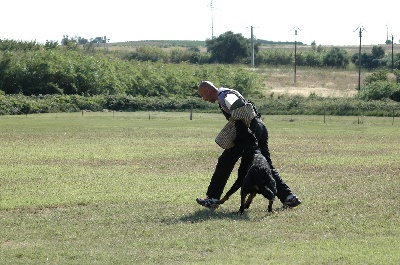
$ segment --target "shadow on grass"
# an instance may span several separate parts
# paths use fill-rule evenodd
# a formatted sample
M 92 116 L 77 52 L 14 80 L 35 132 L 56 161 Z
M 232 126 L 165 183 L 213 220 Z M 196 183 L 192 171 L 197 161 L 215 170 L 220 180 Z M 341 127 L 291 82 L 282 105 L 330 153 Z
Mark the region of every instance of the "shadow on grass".
M 162 222 L 167 224 L 184 223 L 198 223 L 207 221 L 212 220 L 222 220 L 226 219 L 238 221 L 249 221 L 250 219 L 247 211 L 245 211 L 243 215 L 238 215 L 236 211 L 235 212 L 219 210 L 212 211 L 208 209 L 201 209 L 183 216 L 179 217 L 174 217 L 163 219 Z M 266 213 L 267 215 L 271 215 L 285 210 L 282 208 L 274 209 L 274 213 Z
M 235 212 L 230 212 L 218 210 L 213 211 L 208 209 L 201 209 L 183 216 L 177 217 L 167 218 L 163 220 L 163 222 L 168 224 L 179 223 L 198 223 L 211 220 L 221 220 L 225 219 L 238 220 L 248 220 L 249 218 L 246 212 L 242 215 L 239 215 Z

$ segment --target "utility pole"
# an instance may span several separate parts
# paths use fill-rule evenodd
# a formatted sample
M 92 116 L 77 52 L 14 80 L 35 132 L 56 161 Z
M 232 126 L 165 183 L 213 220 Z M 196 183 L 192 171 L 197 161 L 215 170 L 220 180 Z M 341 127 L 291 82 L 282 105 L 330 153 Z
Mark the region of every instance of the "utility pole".
M 388 45 L 389 43 L 388 44 L 389 38 L 388 30 L 388 26 L 386 23 L 387 32 L 386 43 L 384 44 Z
M 359 26 L 358 28 L 353 31 L 354 32 L 358 30 L 359 32 L 360 43 L 359 46 L 359 59 L 358 57 L 359 62 L 358 71 L 359 69 L 358 78 L 358 91 L 360 91 L 361 81 L 361 76 L 360 78 L 361 74 L 361 43 L 362 35 L 362 31 L 366 31 L 365 30 L 362 26 Z
M 393 47 L 394 49 L 394 45 L 393 41 L 394 43 L 394 38 L 393 33 L 391 36 L 392 40 L 391 45 L 392 45 L 391 49 L 392 47 L 392 52 L 391 56 L 392 62 L 391 67 L 392 65 L 392 73 L 394 70 L 394 52 Z
M 250 29 L 251 27 L 251 48 L 250 46 L 251 52 L 251 67 L 254 68 L 255 68 L 255 58 L 254 43 L 254 39 L 253 28 L 255 27 L 251 26 Z M 247 26 L 246 28 L 248 28 Z
M 254 39 L 253 30 L 253 26 L 251 26 L 251 64 L 252 68 L 255 68 L 254 55 Z
M 297 55 L 297 31 L 300 30 L 300 31 L 302 30 L 297 27 L 294 27 L 293 29 L 295 32 L 295 44 L 294 59 L 294 84 L 296 85 L 296 69 L 297 61 L 296 63 Z
M 213 0 L 211 0 L 211 5 L 210 3 L 211 10 L 212 24 L 211 22 L 212 30 L 211 39 L 215 38 L 214 37 L 213 28 Z

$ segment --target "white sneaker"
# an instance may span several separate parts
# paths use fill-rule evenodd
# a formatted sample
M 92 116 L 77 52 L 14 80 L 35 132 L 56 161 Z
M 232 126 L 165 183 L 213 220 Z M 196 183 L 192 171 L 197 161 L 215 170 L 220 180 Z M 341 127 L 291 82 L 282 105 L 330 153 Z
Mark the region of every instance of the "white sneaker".
M 201 198 L 197 198 L 196 201 L 199 204 L 203 206 L 212 210 L 214 210 L 218 208 L 219 206 L 219 201 L 218 199 L 210 198 L 207 197 L 203 199 Z

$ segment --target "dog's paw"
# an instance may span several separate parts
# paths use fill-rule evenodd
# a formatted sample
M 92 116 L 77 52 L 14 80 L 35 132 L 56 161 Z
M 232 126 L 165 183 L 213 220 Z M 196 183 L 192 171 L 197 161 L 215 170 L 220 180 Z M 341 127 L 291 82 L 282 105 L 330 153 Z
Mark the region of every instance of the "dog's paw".
M 252 201 L 247 201 L 245 204 L 245 209 L 249 209 L 250 205 L 251 205 Z
M 237 213 L 237 215 L 243 215 L 245 208 L 242 206 L 241 206 Z

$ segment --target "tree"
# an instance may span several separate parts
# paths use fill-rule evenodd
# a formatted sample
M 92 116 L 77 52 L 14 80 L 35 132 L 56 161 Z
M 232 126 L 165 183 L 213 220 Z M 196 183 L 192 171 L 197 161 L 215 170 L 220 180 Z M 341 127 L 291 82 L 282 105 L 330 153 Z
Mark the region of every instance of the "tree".
M 312 50 L 316 50 L 316 45 L 317 47 L 315 39 L 313 42 L 312 40 L 311 46 Z
M 214 39 L 207 39 L 206 42 L 207 52 L 211 52 L 211 56 L 210 60 L 213 62 L 222 63 L 237 63 L 249 56 L 247 41 L 241 34 L 235 34 L 229 31 L 222 34 L 218 37 Z
M 55 49 L 57 48 L 59 44 L 58 45 L 58 41 L 52 41 L 46 40 L 45 46 L 44 46 L 46 50 Z
M 385 51 L 383 47 L 379 46 L 373 46 L 372 51 L 372 55 L 373 55 L 375 59 L 382 59 L 384 57 L 385 53 Z
M 78 36 L 77 40 L 79 44 L 83 45 L 89 43 L 89 40 L 85 38 L 79 37 Z
M 78 46 L 78 40 L 77 42 L 76 38 L 69 37 L 68 35 L 63 35 L 63 39 L 61 40 L 61 44 L 67 47 L 68 50 L 77 50 Z
M 85 38 L 79 36 L 71 37 L 67 36 L 69 35 L 63 35 L 63 40 L 62 38 L 61 44 L 68 47 L 69 49 L 78 47 L 77 46 L 77 45 L 81 45 L 88 44 L 89 42 L 89 40 Z
M 365 53 L 361 54 L 361 66 L 367 69 L 374 69 L 386 65 L 386 61 L 383 58 L 385 54 L 385 52 L 383 48 L 379 46 L 373 46 L 372 50 L 370 54 Z M 351 60 L 353 63 L 358 65 L 359 56 L 358 53 L 357 53 L 353 55 Z
M 347 51 L 346 50 L 335 47 L 333 47 L 326 55 L 323 60 L 323 64 L 327 66 L 341 68 L 346 68 L 349 62 L 347 55 Z

